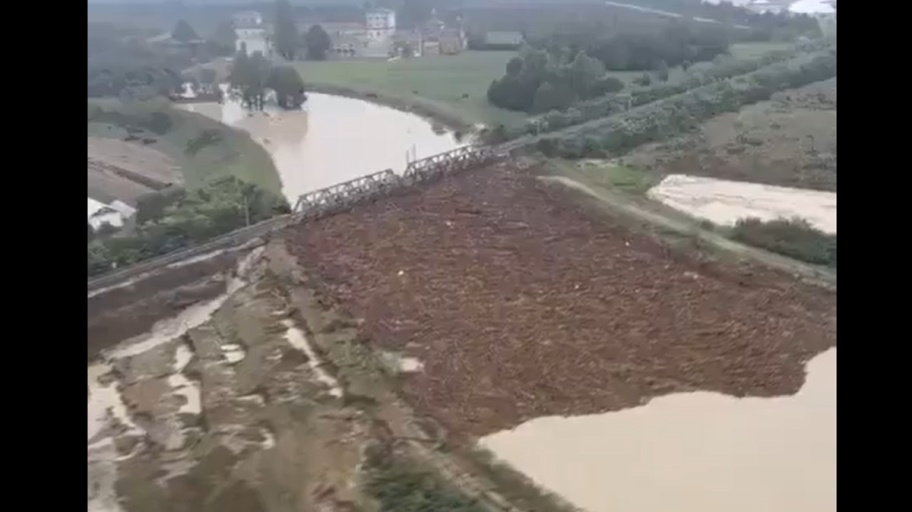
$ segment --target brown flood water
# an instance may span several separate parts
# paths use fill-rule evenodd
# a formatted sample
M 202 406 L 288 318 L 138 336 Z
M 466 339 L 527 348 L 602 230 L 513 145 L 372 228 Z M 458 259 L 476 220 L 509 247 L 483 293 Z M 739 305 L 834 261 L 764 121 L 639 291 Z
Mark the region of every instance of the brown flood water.
M 481 440 L 481 445 L 543 486 L 590 512 L 648 512 L 667 511 L 690 512 L 836 512 L 836 352 L 835 348 L 815 357 L 807 366 L 807 381 L 797 395 L 772 398 L 738 398 L 705 392 L 671 395 L 654 399 L 646 405 L 617 412 L 579 417 L 547 417 L 534 419 L 513 430 L 496 433 Z
M 186 110 L 199 113 L 246 131 L 269 152 L 281 177 L 284 194 L 293 205 L 299 195 L 385 169 L 402 172 L 407 164 L 407 153 L 419 159 L 463 146 L 451 132 L 436 133 L 430 122 L 416 115 L 361 100 L 310 92 L 302 111 L 268 109 L 263 113 L 249 114 L 236 102 L 187 104 L 183 105 Z

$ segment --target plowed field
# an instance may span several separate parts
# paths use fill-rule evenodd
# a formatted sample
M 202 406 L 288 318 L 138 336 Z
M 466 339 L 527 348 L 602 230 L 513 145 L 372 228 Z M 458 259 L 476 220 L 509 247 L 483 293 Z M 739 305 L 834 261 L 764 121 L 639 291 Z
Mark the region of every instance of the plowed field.
M 836 343 L 835 294 L 804 285 L 774 271 L 734 264 L 704 263 L 685 255 L 673 254 L 657 242 L 574 205 L 565 190 L 549 187 L 520 172 L 503 166 L 460 175 L 418 191 L 360 207 L 289 231 L 286 240 L 304 268 L 321 280 L 325 296 L 363 322 L 364 335 L 376 348 L 399 351 L 424 363 L 422 371 L 405 376 L 402 391 L 419 412 L 433 416 L 458 434 L 485 435 L 539 416 L 587 414 L 622 409 L 670 392 L 705 390 L 737 395 L 770 396 L 797 392 L 804 379 L 803 362 Z

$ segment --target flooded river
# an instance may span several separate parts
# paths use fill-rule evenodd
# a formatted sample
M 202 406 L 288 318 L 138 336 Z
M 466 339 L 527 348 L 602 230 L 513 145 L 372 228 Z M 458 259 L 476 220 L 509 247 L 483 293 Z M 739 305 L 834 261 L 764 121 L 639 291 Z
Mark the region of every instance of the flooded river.
M 591 512 L 651 512 L 662 511 L 701 512 L 834 512 L 836 508 L 836 348 L 815 357 L 808 365 L 806 385 L 795 396 L 740 399 L 719 394 L 703 392 L 670 395 L 652 400 L 647 405 L 612 413 L 579 417 L 548 417 L 532 420 L 513 430 L 497 433 L 483 439 L 481 444 L 543 486 Z
M 361 100 L 309 92 L 303 111 L 268 109 L 263 113 L 250 114 L 235 102 L 186 104 L 182 107 L 245 130 L 270 153 L 281 178 L 284 194 L 293 205 L 301 194 L 386 169 L 402 172 L 407 164 L 407 159 L 422 158 L 453 149 L 462 145 L 452 133 L 436 131 L 430 122 L 416 115 Z

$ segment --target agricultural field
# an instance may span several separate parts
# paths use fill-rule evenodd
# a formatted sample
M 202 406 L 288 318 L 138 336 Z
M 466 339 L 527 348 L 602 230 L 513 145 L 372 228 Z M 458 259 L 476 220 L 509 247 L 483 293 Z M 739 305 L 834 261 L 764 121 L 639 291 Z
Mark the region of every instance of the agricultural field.
M 720 115 L 705 122 L 699 129 L 664 142 L 645 144 L 622 157 L 625 164 L 651 173 L 696 175 L 716 178 L 835 192 L 837 184 L 837 82 L 836 78 L 775 94 L 771 100 L 744 107 L 739 112 Z
M 88 192 L 90 196 L 109 203 L 115 198 L 133 205 L 140 196 L 172 184 L 180 185 L 183 181 L 183 177 L 170 157 L 160 151 L 136 144 L 112 138 L 88 137 Z
M 106 161 L 117 160 L 137 172 L 147 175 L 160 175 L 162 165 L 178 169 L 181 175 L 178 181 L 193 189 L 211 180 L 232 175 L 277 193 L 281 191 L 279 176 L 268 153 L 246 134 L 200 115 L 172 108 L 166 100 L 159 100 L 138 104 L 126 105 L 117 100 L 101 99 L 88 99 L 88 134 L 90 138 L 90 160 L 93 156 L 92 147 L 101 148 L 95 153 L 105 155 Z M 127 154 L 143 153 L 158 154 L 158 158 L 148 157 L 126 165 L 120 157 Z M 112 145 L 98 139 L 120 140 L 121 145 L 117 151 L 111 150 Z M 138 146 L 138 150 L 122 145 Z

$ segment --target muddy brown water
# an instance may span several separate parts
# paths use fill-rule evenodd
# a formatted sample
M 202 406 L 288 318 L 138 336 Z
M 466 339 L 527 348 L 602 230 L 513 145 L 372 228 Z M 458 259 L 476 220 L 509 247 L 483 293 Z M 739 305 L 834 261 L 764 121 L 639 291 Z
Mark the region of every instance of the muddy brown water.
M 387 169 L 400 173 L 406 167 L 408 159 L 422 158 L 454 149 L 464 144 L 453 133 L 437 128 L 429 121 L 414 114 L 355 99 L 309 92 L 308 99 L 301 111 L 267 110 L 261 113 L 249 113 L 236 102 L 184 104 L 181 108 L 202 114 L 246 131 L 269 152 L 282 180 L 284 196 L 293 204 L 301 194 L 327 187 L 362 176 Z
M 591 512 L 653 512 L 661 510 L 704 512 L 765 512 L 770 510 L 801 512 L 832 512 L 836 510 L 836 348 L 815 357 L 808 365 L 805 386 L 795 395 L 772 398 L 737 398 L 709 392 L 678 394 L 657 398 L 643 406 L 612 413 L 577 417 L 545 417 L 526 422 L 515 429 L 483 437 L 480 444 L 539 483 Z

